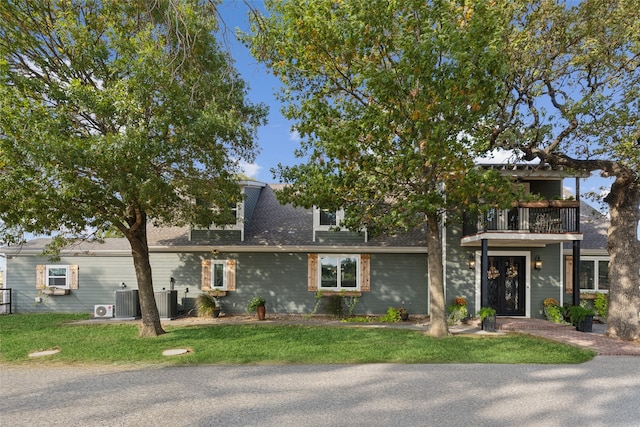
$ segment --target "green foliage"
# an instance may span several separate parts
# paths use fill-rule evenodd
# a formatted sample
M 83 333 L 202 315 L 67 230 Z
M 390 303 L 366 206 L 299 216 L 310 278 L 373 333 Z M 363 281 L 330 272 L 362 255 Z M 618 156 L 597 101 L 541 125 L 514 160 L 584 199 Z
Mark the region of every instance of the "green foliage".
M 463 210 L 475 212 L 493 205 L 507 205 L 513 191 L 511 184 L 496 171 L 474 169 L 474 158 L 485 151 L 490 128 L 481 125 L 492 102 L 500 96 L 505 65 L 502 51 L 503 31 L 510 19 L 511 1 L 475 2 L 473 8 L 453 2 L 418 2 L 375 0 L 355 0 L 346 2 L 291 0 L 265 2 L 266 14 L 253 16 L 252 34 L 245 37 L 255 57 L 266 65 L 282 82 L 283 114 L 293 122 L 302 139 L 298 155 L 305 163 L 293 166 L 281 165 L 273 172 L 289 185 L 277 194 L 281 201 L 304 207 L 319 206 L 329 209 L 345 208 L 344 229 L 361 230 L 364 226 L 370 236 L 397 232 L 425 225 L 434 248 L 442 248 L 438 230 L 445 211 L 448 219 L 457 218 Z M 446 307 L 443 301 L 440 307 L 434 304 L 431 317 L 432 323 L 442 325 L 446 331 Z M 431 292 L 444 296 L 443 277 L 432 275 L 430 279 Z M 430 262 L 442 262 L 434 250 L 429 252 Z
M 216 298 L 212 295 L 208 293 L 202 293 L 197 296 L 196 301 L 196 309 L 199 317 L 212 317 L 215 310 L 218 304 Z
M 268 325 L 170 326 L 167 334 L 151 340 L 137 338 L 138 328 L 137 324 L 104 324 L 78 325 L 64 324 L 70 321 L 88 319 L 89 315 L 50 314 L 26 315 L 15 314 L 10 316 L 0 316 L 0 363 L 18 363 L 36 367 L 67 365 L 130 365 L 261 364 L 427 363 L 516 363 L 571 364 L 586 362 L 595 356 L 593 352 L 535 337 L 515 334 L 491 337 L 469 337 L 455 336 L 436 339 L 426 336 L 422 332 L 385 328 L 285 326 Z M 29 352 L 60 347 L 60 353 L 35 360 L 28 357 Z M 170 358 L 162 356 L 162 351 L 171 348 L 188 348 L 193 351 L 183 356 Z
M 0 3 L 0 163 L 0 241 L 17 242 L 25 232 L 46 235 L 56 232 L 59 237 L 50 248 L 52 253 L 59 250 L 61 241 L 79 238 L 83 239 L 115 229 L 130 241 L 138 275 L 141 301 L 150 301 L 153 291 L 146 236 L 147 223 L 179 225 L 220 223 L 230 214 L 225 208 L 242 197 L 236 175 L 239 160 L 252 161 L 256 153 L 255 139 L 257 127 L 265 123 L 266 107 L 249 102 L 246 85 L 216 40 L 217 17 L 213 3 L 190 0 L 163 2 L 140 0 L 125 1 L 39 2 L 19 0 Z M 153 319 L 151 304 L 143 304 L 143 335 L 149 331 L 146 319 Z M 154 323 L 156 331 L 161 329 L 158 321 Z
M 595 315 L 595 311 L 588 307 L 584 307 L 580 305 L 576 306 L 571 306 L 569 309 L 569 314 L 571 323 L 575 325 L 585 320 L 586 317 Z
M 547 320 L 556 323 L 564 323 L 564 318 L 561 308 L 556 305 L 549 305 L 544 307 L 544 313 Z
M 247 305 L 247 310 L 250 312 L 256 312 L 256 311 L 259 306 L 263 306 L 266 304 L 266 300 L 264 297 L 260 296 L 256 296 L 251 299 Z
M 483 321 L 488 317 L 492 317 L 496 315 L 496 310 L 490 307 L 482 307 L 478 313 L 478 317 L 479 315 L 481 321 Z
M 344 311 L 343 300 L 342 296 L 338 295 L 330 295 L 327 299 L 325 306 L 325 312 L 330 315 L 336 318 L 344 318 Z
M 606 318 L 608 315 L 608 309 L 609 301 L 608 294 L 602 293 L 596 293 L 596 295 L 593 303 L 595 309 L 600 317 Z
M 382 322 L 397 322 L 401 321 L 401 309 L 390 307 L 389 307 L 385 315 L 380 317 L 378 320 Z

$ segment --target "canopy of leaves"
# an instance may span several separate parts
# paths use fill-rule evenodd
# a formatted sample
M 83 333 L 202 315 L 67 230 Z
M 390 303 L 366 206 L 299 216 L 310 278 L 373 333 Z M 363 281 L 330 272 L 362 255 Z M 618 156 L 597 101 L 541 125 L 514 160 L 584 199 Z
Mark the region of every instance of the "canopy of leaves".
M 607 175 L 640 172 L 640 17 L 640 0 L 584 0 L 571 7 L 555 0 L 536 0 L 530 2 L 527 9 L 514 22 L 505 51 L 510 63 L 504 100 L 500 100 L 498 122 L 494 136 L 497 145 L 522 147 L 531 157 L 538 156 L 552 163 L 563 164 L 589 171 L 601 170 Z
M 480 123 L 500 89 L 504 69 L 501 32 L 509 18 L 509 2 L 481 2 L 381 0 L 315 1 L 292 0 L 284 2 L 266 1 L 268 16 L 254 14 L 253 35 L 246 37 L 255 56 L 266 64 L 284 83 L 280 97 L 285 103 L 284 114 L 294 121 L 303 141 L 299 155 L 306 163 L 291 167 L 281 166 L 276 172 L 283 181 L 293 184 L 282 192 L 283 199 L 304 206 L 318 205 L 328 208 L 348 207 L 346 225 L 352 228 L 367 226 L 369 231 L 411 227 L 423 221 L 426 213 L 440 215 L 449 207 L 451 212 L 460 212 L 463 205 L 470 208 L 486 188 L 508 188 L 496 174 L 474 169 L 474 157 L 486 148 L 487 135 Z
M 264 123 L 267 108 L 247 102 L 247 88 L 232 65 L 232 60 L 216 41 L 217 20 L 214 3 L 186 0 L 166 2 L 94 0 L 70 1 L 13 1 L 0 3 L 0 194 L 0 216 L 4 240 L 23 232 L 44 233 L 61 229 L 73 235 L 88 229 L 106 230 L 113 227 L 125 233 L 137 211 L 161 223 L 212 223 L 217 213 L 193 200 L 204 200 L 222 207 L 241 196 L 235 178 L 239 159 L 252 160 L 255 154 L 255 128 Z

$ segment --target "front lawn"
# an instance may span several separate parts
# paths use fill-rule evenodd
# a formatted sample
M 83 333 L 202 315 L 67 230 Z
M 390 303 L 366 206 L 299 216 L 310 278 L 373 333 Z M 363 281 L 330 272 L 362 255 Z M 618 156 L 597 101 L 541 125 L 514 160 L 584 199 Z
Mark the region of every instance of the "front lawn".
M 0 362 L 41 365 L 70 364 L 268 364 L 344 364 L 367 363 L 503 363 L 570 364 L 586 362 L 594 357 L 594 352 L 526 335 L 513 334 L 496 336 L 455 336 L 437 339 L 426 336 L 420 332 L 390 328 L 332 327 L 297 325 L 278 326 L 266 324 L 167 326 L 167 334 L 154 338 L 139 338 L 137 324 L 106 324 L 80 325 L 69 323 L 76 320 L 87 319 L 89 315 L 77 314 L 0 315 Z M 59 348 L 59 353 L 45 357 L 29 358 L 28 353 Z M 187 354 L 170 357 L 163 356 L 162 352 L 169 349 L 189 349 Z

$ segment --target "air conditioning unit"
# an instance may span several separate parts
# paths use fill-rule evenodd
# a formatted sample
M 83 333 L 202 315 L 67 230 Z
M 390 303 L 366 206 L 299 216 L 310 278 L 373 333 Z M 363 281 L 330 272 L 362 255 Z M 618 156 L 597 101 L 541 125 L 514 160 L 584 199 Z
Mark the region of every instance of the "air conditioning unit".
M 114 310 L 114 306 L 112 305 L 95 305 L 94 308 L 94 317 L 97 318 L 108 318 L 113 317 Z

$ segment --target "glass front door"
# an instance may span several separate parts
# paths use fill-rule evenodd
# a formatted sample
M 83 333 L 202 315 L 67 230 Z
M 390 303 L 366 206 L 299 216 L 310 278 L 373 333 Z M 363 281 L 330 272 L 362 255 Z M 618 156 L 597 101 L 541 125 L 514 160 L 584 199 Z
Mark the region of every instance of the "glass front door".
M 510 257 L 508 256 L 489 256 L 489 267 L 487 272 L 488 280 L 489 305 L 496 310 L 496 314 L 502 316 L 525 316 L 526 278 L 526 258 L 521 256 Z

